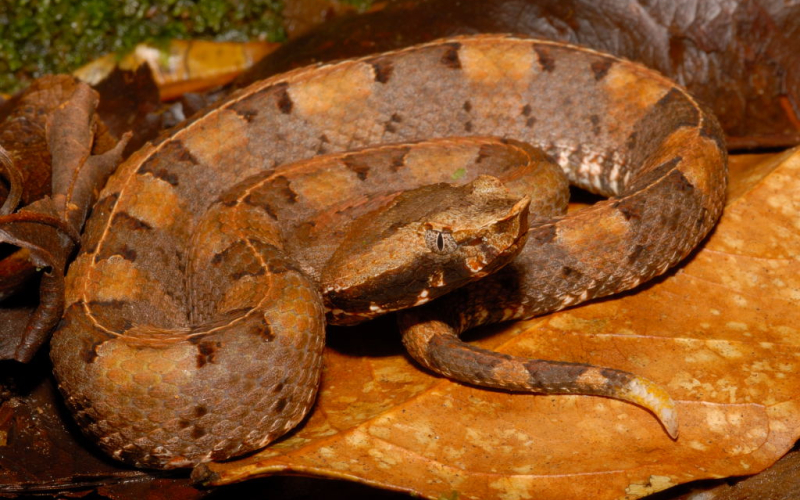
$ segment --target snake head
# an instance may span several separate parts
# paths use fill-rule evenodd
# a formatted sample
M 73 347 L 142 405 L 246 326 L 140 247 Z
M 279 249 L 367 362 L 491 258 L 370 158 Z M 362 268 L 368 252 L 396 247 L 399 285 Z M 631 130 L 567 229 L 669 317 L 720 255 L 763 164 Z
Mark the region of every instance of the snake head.
M 480 176 L 468 184 L 457 186 L 442 183 L 425 186 L 399 194 L 390 203 L 354 221 L 344 242 L 334 253 L 321 273 L 329 321 L 336 324 L 353 324 L 389 312 L 422 304 L 463 285 L 493 272 L 510 262 L 524 246 L 528 225 L 529 197 L 512 194 L 493 176 Z

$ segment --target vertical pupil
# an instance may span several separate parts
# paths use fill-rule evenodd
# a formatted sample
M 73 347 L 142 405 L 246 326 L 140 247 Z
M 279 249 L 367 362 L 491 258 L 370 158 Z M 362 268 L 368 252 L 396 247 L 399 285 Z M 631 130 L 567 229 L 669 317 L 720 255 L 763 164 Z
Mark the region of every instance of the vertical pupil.
M 441 251 L 442 251 L 444 247 L 444 243 L 442 233 L 440 232 L 437 237 L 437 246 L 440 252 Z

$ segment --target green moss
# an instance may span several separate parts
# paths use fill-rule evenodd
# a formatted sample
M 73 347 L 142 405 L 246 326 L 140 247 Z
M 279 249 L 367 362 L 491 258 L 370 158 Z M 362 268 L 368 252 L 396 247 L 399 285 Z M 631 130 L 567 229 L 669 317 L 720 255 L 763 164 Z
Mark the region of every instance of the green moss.
M 242 41 L 255 39 L 279 41 L 284 38 L 281 15 L 282 0 L 159 0 L 122 0 L 114 3 L 104 0 L 0 0 L 0 92 L 12 92 L 23 87 L 33 78 L 49 73 L 68 72 L 106 53 L 124 54 L 140 42 L 161 43 L 173 38 L 182 39 L 198 38 L 228 41 Z

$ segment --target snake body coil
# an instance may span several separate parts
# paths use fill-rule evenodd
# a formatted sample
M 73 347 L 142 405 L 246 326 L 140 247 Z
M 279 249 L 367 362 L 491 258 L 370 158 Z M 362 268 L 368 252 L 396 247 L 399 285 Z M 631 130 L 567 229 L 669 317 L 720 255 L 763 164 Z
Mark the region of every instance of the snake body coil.
M 139 466 L 170 468 L 234 456 L 263 446 L 296 425 L 311 407 L 319 379 L 326 312 L 317 283 L 279 236 L 286 228 L 280 214 L 270 213 L 271 203 L 324 205 L 334 193 L 360 189 L 373 175 L 426 177 L 414 169 L 417 146 L 401 146 L 383 169 L 357 161 L 344 161 L 330 178 L 271 176 L 263 204 L 258 196 L 229 196 L 233 187 L 242 180 L 318 154 L 435 137 L 489 135 L 520 140 L 541 148 L 561 166 L 573 184 L 610 198 L 566 217 L 543 216 L 530 230 L 521 258 L 489 281 L 439 299 L 449 332 L 432 331 L 426 326 L 437 317 L 431 308 L 405 318 L 407 345 L 424 364 L 447 373 L 448 352 L 460 352 L 459 378 L 475 383 L 507 377 L 499 386 L 536 388 L 533 364 L 518 372 L 514 360 L 491 358 L 451 341 L 456 330 L 478 323 L 536 315 L 630 288 L 661 273 L 684 258 L 710 230 L 722 211 L 726 180 L 726 155 L 718 125 L 712 116 L 682 89 L 649 69 L 603 54 L 565 44 L 498 35 L 484 35 L 445 40 L 360 59 L 301 69 L 254 84 L 127 160 L 109 181 L 87 224 L 82 249 L 69 271 L 65 317 L 52 342 L 51 355 L 60 387 L 81 428 L 111 455 Z M 562 382 L 592 383 L 612 396 L 632 379 L 610 381 L 614 372 L 567 365 L 568 374 L 552 384 L 540 379 L 539 390 L 568 391 Z M 408 306 L 427 293 L 416 291 Z

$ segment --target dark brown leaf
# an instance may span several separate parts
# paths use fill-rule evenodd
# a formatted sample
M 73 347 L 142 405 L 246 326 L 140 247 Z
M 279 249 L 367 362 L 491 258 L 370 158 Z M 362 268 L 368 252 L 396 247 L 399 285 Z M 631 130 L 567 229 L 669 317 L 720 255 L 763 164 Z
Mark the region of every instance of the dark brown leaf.
M 2 194 L 4 198 L 0 211 L 0 215 L 6 215 L 13 212 L 20 200 L 22 195 L 23 180 L 22 173 L 10 157 L 5 149 L 0 146 L 0 168 L 2 166 L 3 174 L 9 185 L 7 189 L 4 185 L 4 190 Z
M 52 158 L 52 191 L 51 196 L 59 210 L 61 218 L 69 223 L 75 234 L 79 233 L 89 210 L 100 189 L 121 159 L 123 150 L 131 134 L 123 134 L 124 139 L 113 148 L 100 154 L 91 154 L 93 139 L 91 132 L 98 98 L 96 93 L 86 85 L 78 86 L 70 99 L 54 110 L 47 119 L 46 136 Z
M 120 138 L 125 132 L 132 132 L 133 136 L 125 149 L 124 158 L 138 149 L 146 142 L 156 137 L 163 127 L 164 116 L 159 96 L 159 90 L 154 81 L 148 65 L 143 65 L 132 71 L 116 69 L 95 87 L 100 96 L 97 112 L 113 137 Z
M 0 143 L 8 152 L 12 160 L 22 174 L 23 186 L 21 203 L 27 205 L 50 194 L 50 155 L 45 138 L 46 116 L 73 93 L 78 83 L 74 78 L 64 75 L 45 77 L 35 81 L 28 89 L 11 99 L 4 107 L 7 112 L 5 120 L 0 125 Z

